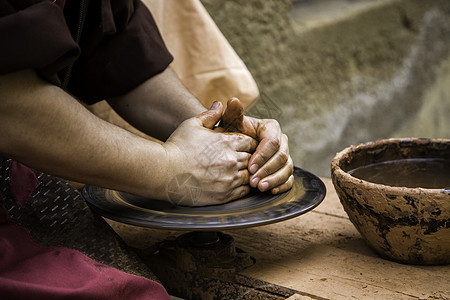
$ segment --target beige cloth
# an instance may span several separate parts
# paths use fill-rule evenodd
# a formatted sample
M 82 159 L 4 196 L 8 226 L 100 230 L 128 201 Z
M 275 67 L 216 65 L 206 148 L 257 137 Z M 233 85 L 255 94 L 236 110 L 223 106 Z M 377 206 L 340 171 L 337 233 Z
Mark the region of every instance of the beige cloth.
M 175 58 L 171 67 L 186 87 L 204 106 L 209 108 L 213 101 L 221 101 L 224 105 L 230 97 L 236 97 L 240 99 L 246 109 L 259 97 L 259 90 L 252 76 L 242 61 L 225 38 L 199 0 L 142 0 L 151 11 L 169 50 Z M 104 100 L 89 107 L 92 112 L 109 122 L 113 123 L 142 136 L 145 136 L 130 125 L 117 115 Z
M 174 57 L 171 67 L 191 93 L 195 96 L 208 108 L 215 100 L 225 103 L 230 97 L 238 97 L 246 108 L 259 96 L 258 88 L 253 78 L 243 62 L 238 56 L 221 32 L 199 0 L 143 0 L 152 13 L 168 48 Z

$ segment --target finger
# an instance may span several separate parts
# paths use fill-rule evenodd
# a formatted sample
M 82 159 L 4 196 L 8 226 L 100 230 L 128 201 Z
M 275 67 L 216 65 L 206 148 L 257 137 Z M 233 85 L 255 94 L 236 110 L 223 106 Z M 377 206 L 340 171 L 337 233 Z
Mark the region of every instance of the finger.
M 247 195 L 251 190 L 250 186 L 246 185 L 243 185 L 231 190 L 227 197 L 225 202 L 230 202 L 228 201 L 236 200 L 243 197 Z
M 219 191 L 227 192 L 232 189 L 236 188 L 242 185 L 248 185 L 249 183 L 249 179 L 250 175 L 247 169 L 241 169 L 241 170 L 233 172 L 233 174 L 231 175 L 223 175 L 222 177 L 218 178 L 217 178 L 211 182 L 211 186 L 214 190 Z
M 234 171 L 232 175 L 225 175 L 210 182 L 215 190 L 218 191 L 222 190 L 223 191 L 227 191 L 234 188 L 238 187 L 242 185 L 248 185 L 249 181 L 250 175 L 247 169 L 240 169 L 242 170 Z
M 216 128 L 215 126 L 213 130 L 216 132 L 221 133 L 226 133 L 225 129 L 223 127 L 217 126 Z
M 267 162 L 279 149 L 282 142 L 283 134 L 279 125 L 277 121 L 273 120 L 266 120 L 263 126 L 258 129 L 257 136 L 260 142 L 254 154 L 250 160 L 250 172 L 254 174 L 257 170 Z
M 261 166 L 262 166 L 276 153 L 277 153 L 280 147 L 280 140 L 277 138 L 266 138 L 261 140 L 251 158 L 249 164 L 249 171 L 253 174 L 257 172 Z
M 202 113 L 195 117 L 201 122 L 202 127 L 203 126 L 207 128 L 212 129 L 213 129 L 215 125 L 220 119 L 222 115 L 223 111 L 223 106 L 220 102 L 216 101 L 212 104 L 212 105 L 210 109 Z
M 279 151 L 272 156 L 261 168 L 259 168 L 257 172 L 253 174 L 252 179 L 257 180 L 256 178 L 262 179 L 274 173 L 284 166 L 285 166 L 289 159 L 289 150 L 287 137 L 283 135 L 283 140 L 280 147 Z M 257 183 L 255 181 L 255 186 Z
M 287 191 L 292 188 L 292 187 L 294 183 L 294 175 L 291 175 L 288 180 L 283 184 L 279 185 L 278 187 L 274 188 L 271 190 L 272 194 L 279 194 Z
M 252 153 L 257 149 L 258 143 L 255 139 L 249 136 L 243 134 L 237 133 L 224 133 L 224 135 L 228 137 L 227 138 L 230 144 L 230 148 L 236 151 L 241 152 L 247 152 Z
M 250 175 L 247 169 L 243 169 L 239 171 L 238 170 L 238 175 L 236 185 L 234 186 L 244 185 L 248 185 L 249 183 L 249 179 Z
M 237 161 L 236 168 L 239 170 L 246 170 L 248 174 L 248 172 L 247 167 L 248 169 L 248 163 L 249 159 L 251 156 L 251 154 L 246 152 L 236 152 Z
M 244 113 L 244 109 L 242 103 L 238 99 L 233 97 L 234 98 L 229 99 L 227 103 L 227 107 L 223 115 L 219 126 L 224 128 L 228 132 L 242 132 L 243 124 Z
M 205 194 L 202 200 L 194 203 L 193 202 L 192 206 L 214 205 L 226 203 L 243 197 L 250 193 L 251 189 L 249 185 L 243 185 L 229 190 L 225 193 L 219 193 L 212 191 L 205 192 Z
M 260 180 L 257 185 L 258 189 L 263 192 L 273 189 L 283 184 L 288 181 L 293 172 L 293 164 L 291 159 L 289 159 L 288 163 L 276 172 Z M 251 181 L 251 186 L 253 186 L 253 181 Z
M 248 186 L 249 174 L 248 170 L 241 170 L 238 172 L 236 172 L 234 176 L 230 177 L 224 176 L 213 181 L 208 185 L 209 190 L 214 194 L 215 194 L 214 199 L 221 203 L 227 202 L 244 196 L 252 189 Z

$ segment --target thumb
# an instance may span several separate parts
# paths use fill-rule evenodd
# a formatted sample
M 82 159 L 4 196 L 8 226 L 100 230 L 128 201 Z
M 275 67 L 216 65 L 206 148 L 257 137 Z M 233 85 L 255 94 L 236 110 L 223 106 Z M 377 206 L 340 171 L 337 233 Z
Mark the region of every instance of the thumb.
M 227 103 L 227 107 L 223 115 L 219 126 L 223 127 L 227 132 L 243 132 L 243 125 L 244 111 L 242 103 L 238 99 L 233 97 L 233 98 L 229 99 Z
M 223 106 L 220 102 L 216 101 L 215 101 L 209 110 L 202 113 L 195 117 L 201 122 L 201 124 L 205 127 L 211 129 L 213 129 L 215 125 L 219 121 L 222 116 L 223 110 Z

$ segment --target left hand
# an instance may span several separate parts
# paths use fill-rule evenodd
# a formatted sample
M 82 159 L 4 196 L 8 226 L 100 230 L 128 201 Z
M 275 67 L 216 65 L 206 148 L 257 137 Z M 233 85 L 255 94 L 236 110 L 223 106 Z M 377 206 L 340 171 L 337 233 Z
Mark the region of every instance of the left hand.
M 270 119 L 260 119 L 244 116 L 243 106 L 237 98 L 232 98 L 228 101 L 226 110 L 220 122 L 218 130 L 233 132 L 240 132 L 256 139 L 259 143 L 255 151 L 250 158 L 248 165 L 248 169 L 251 175 L 249 179 L 250 186 L 257 188 L 263 192 L 270 190 L 272 194 L 276 194 L 284 192 L 288 190 L 292 187 L 294 182 L 293 169 L 293 161 L 289 154 L 288 137 L 282 132 L 279 124 L 276 120 Z

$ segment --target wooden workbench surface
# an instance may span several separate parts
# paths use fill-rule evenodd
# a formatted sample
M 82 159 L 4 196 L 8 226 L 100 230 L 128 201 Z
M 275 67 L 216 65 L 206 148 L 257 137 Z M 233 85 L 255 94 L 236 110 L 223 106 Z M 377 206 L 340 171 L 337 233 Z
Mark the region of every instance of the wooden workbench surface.
M 235 238 L 236 246 L 250 254 L 256 259 L 256 264 L 241 273 L 248 276 L 300 291 L 301 299 L 316 298 L 343 299 L 450 299 L 450 266 L 417 266 L 400 264 L 380 258 L 367 245 L 349 220 L 338 199 L 330 179 L 322 178 L 327 188 L 327 195 L 322 204 L 312 211 L 299 217 L 279 223 L 252 228 L 226 231 Z M 183 232 L 148 229 L 108 221 L 127 243 L 136 248 L 145 248 L 172 235 L 178 235 Z

